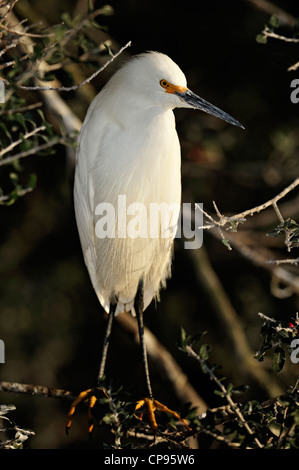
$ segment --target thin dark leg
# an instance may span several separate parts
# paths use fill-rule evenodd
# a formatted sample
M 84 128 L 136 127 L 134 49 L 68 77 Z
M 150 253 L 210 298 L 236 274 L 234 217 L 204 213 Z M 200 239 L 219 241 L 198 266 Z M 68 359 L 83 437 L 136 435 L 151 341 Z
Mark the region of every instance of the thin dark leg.
M 143 283 L 144 282 L 140 281 L 135 299 L 134 304 L 138 325 L 140 344 L 145 375 L 145 380 L 147 392 L 149 398 L 153 399 L 153 397 L 150 380 L 146 349 L 144 339 L 144 335 L 143 312 Z
M 110 340 L 113 321 L 116 308 L 116 305 L 114 305 L 110 304 L 110 308 L 108 316 L 108 320 L 105 334 L 104 339 L 102 353 L 100 365 L 97 380 L 97 384 L 99 385 L 104 373 L 106 361 L 108 349 Z

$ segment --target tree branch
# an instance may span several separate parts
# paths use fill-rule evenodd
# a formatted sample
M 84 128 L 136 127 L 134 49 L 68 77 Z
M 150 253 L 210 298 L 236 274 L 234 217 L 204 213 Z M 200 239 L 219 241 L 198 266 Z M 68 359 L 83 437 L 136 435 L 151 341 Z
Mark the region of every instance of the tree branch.
M 14 141 L 9 145 L 0 151 L 0 158 L 4 157 L 2 156 L 4 155 L 12 150 L 17 146 L 23 142 L 23 141 L 28 139 L 33 136 L 46 129 L 46 127 L 44 126 L 40 126 L 25 134 L 19 139 L 15 141 Z M 0 166 L 2 162 L 6 160 L 0 160 Z M 7 158 L 6 161 L 8 160 Z
M 42 396 L 52 398 L 57 398 L 61 399 L 74 400 L 76 397 L 72 392 L 60 389 L 41 386 L 39 385 L 25 384 L 14 382 L 0 381 L 0 391 L 5 392 L 11 392 L 20 394 L 24 394 L 36 396 Z
M 127 48 L 131 46 L 131 41 L 130 41 L 124 46 L 105 63 L 104 65 L 91 75 L 80 83 L 69 87 L 59 86 L 31 86 L 19 85 L 19 88 L 27 90 L 44 91 L 51 90 L 63 92 L 67 92 L 76 90 L 80 88 L 84 85 L 88 83 L 92 80 L 100 73 L 109 65 Z
M 246 377 L 249 373 L 253 380 L 257 382 L 261 388 L 265 389 L 271 397 L 282 393 L 282 389 L 264 369 L 256 367 L 256 360 L 253 358 L 254 354 L 250 347 L 239 317 L 236 312 L 232 304 L 211 264 L 205 249 L 202 247 L 198 250 L 188 250 L 188 254 L 193 262 L 197 282 L 207 293 L 211 302 L 214 307 L 214 311 L 222 325 L 222 327 L 232 346 L 235 359 L 235 365 Z
M 275 15 L 279 18 L 280 22 L 280 23 L 293 29 L 297 21 L 295 17 L 269 1 L 265 0 L 245 0 L 246 2 L 251 4 L 254 7 L 261 11 L 262 11 L 268 15 Z
M 63 144 L 67 142 L 68 138 L 64 136 L 60 137 L 56 137 L 44 144 L 34 146 L 33 148 L 25 151 L 20 152 L 16 154 L 6 158 L 2 160 L 0 160 L 0 166 L 6 165 L 11 163 L 21 158 L 24 158 L 37 153 L 43 150 L 45 150 L 54 146 L 54 145 Z

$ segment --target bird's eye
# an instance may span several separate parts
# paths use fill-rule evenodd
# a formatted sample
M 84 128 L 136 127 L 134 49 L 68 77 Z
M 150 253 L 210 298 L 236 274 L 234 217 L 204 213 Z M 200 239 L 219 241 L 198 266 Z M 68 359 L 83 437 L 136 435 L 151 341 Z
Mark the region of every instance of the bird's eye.
M 161 80 L 160 81 L 160 85 L 164 88 L 168 88 L 169 86 L 169 82 L 167 80 L 163 79 Z

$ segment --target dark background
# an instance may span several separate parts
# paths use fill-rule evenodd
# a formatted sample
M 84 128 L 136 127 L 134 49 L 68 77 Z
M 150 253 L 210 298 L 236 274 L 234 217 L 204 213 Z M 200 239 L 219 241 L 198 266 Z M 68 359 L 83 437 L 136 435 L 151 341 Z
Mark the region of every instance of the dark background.
M 212 200 L 226 213 L 237 213 L 261 203 L 272 197 L 298 176 L 299 137 L 298 132 L 298 106 L 290 102 L 291 80 L 298 77 L 298 72 L 288 72 L 287 68 L 299 60 L 299 47 L 270 39 L 267 45 L 258 44 L 255 39 L 269 19 L 268 15 L 254 9 L 245 1 L 174 2 L 121 0 L 109 2 L 115 9 L 115 15 L 103 19 L 109 35 L 121 46 L 131 39 L 132 45 L 124 54 L 133 54 L 149 50 L 156 50 L 166 53 L 182 68 L 193 91 L 229 113 L 245 125 L 246 131 L 233 128 L 201 113 L 189 110 L 176 110 L 177 126 L 182 148 L 182 179 L 184 200 L 202 202 L 206 210 L 212 210 Z M 26 171 L 34 171 L 38 178 L 37 189 L 11 207 L 0 207 L 0 336 L 6 347 L 6 364 L 0 366 L 2 380 L 36 384 L 76 391 L 88 388 L 93 384 L 99 360 L 104 324 L 104 315 L 91 286 L 84 264 L 74 218 L 72 195 L 72 181 L 67 170 L 65 151 L 62 147 L 49 157 L 29 157 L 23 164 Z M 176 342 L 182 325 L 189 333 L 208 330 L 207 340 L 212 346 L 214 361 L 223 365 L 223 373 L 238 386 L 245 379 L 238 373 L 236 363 L 208 296 L 198 282 L 189 254 L 176 242 L 173 275 L 156 308 L 153 303 L 146 311 L 145 322 L 162 343 L 170 350 L 200 395 L 213 407 L 223 402 L 211 392 L 211 383 L 199 370 L 195 364 L 178 351 Z M 260 312 L 288 321 L 298 309 L 298 299 L 294 296 L 281 301 L 270 294 L 270 277 L 268 273 L 246 261 L 234 250 L 230 252 L 206 231 L 203 242 L 212 264 L 241 320 L 254 354 L 259 347 Z M 86 439 L 86 414 L 78 412 L 69 438 L 64 435 L 64 426 L 68 403 L 35 397 L 23 397 L 1 393 L 1 402 L 14 404 L 18 407 L 13 417 L 21 426 L 35 430 L 36 434 L 29 444 L 31 448 L 98 447 L 98 438 L 90 442 Z M 136 399 L 141 395 L 137 383 L 142 373 L 136 348 L 116 323 L 111 344 L 108 369 L 117 384 L 124 384 Z M 74 10 L 73 1 L 32 2 L 32 7 L 51 24 L 58 24 L 61 12 Z M 177 408 L 181 407 L 168 384 L 153 367 L 152 374 L 153 388 L 158 399 Z M 299 17 L 298 1 L 272 1 L 294 16 Z M 252 382 L 251 389 L 246 398 L 267 399 L 267 394 Z M 295 373 L 289 370 L 277 378 L 280 384 L 287 386 Z M 86 104 L 72 96 L 76 108 L 82 120 L 86 111 Z M 102 84 L 103 76 L 94 82 L 99 91 Z M 269 363 L 263 364 L 257 362 L 256 367 L 269 367 Z M 112 67 L 105 73 L 104 81 L 112 71 Z

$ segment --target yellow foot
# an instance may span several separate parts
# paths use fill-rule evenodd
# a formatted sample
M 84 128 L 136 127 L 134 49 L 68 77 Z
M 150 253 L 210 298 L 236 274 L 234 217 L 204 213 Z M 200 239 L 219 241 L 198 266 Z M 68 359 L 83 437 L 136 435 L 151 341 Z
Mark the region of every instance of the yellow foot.
M 101 388 L 92 388 L 81 392 L 78 396 L 72 403 L 68 413 L 66 424 L 65 430 L 67 435 L 72 423 L 72 419 L 75 412 L 77 406 L 84 400 L 88 399 L 88 432 L 89 436 L 91 436 L 94 426 L 92 410 L 96 403 L 98 399 L 96 395 L 96 390 L 100 390 L 107 396 L 106 391 Z
M 147 409 L 149 423 L 154 431 L 156 430 L 158 426 L 156 420 L 155 415 L 155 411 L 158 410 L 162 412 L 165 412 L 170 414 L 182 422 L 187 429 L 191 430 L 186 420 L 181 418 L 179 414 L 169 408 L 158 401 L 150 398 L 145 398 L 138 401 L 135 408 L 135 411 L 140 410 L 144 405 Z M 143 413 L 141 413 L 140 419 L 142 420 Z

